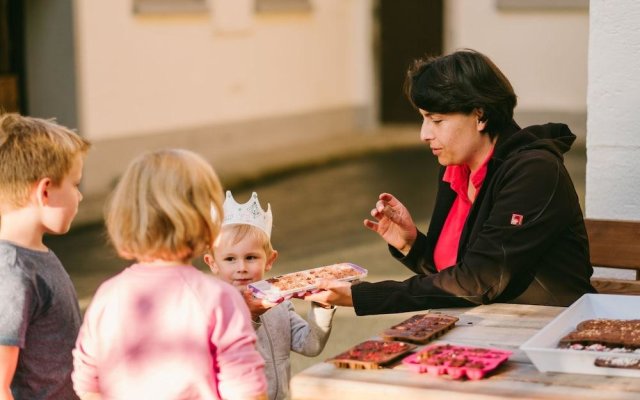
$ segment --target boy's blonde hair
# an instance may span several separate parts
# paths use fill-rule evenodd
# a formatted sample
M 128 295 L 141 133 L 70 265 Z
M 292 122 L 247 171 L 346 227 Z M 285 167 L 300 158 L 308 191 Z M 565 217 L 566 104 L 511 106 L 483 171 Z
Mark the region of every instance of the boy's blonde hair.
M 21 207 L 27 204 L 33 184 L 44 178 L 50 178 L 54 186 L 59 185 L 70 170 L 77 155 L 85 155 L 90 146 L 89 142 L 71 130 L 52 121 L 24 116 L 14 113 L 8 113 L 4 114 L 0 112 L 0 183 L 0 203 L 14 207 Z
M 255 226 L 247 224 L 230 224 L 222 226 L 222 229 L 226 236 L 228 235 L 227 239 L 233 246 L 247 237 L 254 238 L 259 241 L 260 241 L 268 259 L 274 252 L 269 236 L 261 229 Z
M 202 157 L 191 151 L 179 149 L 170 149 L 149 152 L 140 156 L 129 165 L 114 191 L 107 207 L 106 224 L 111 241 L 120 255 L 129 259 L 145 260 L 156 259 L 185 261 L 206 251 L 211 245 L 219 233 L 222 215 L 223 193 L 218 177 L 209 163 Z M 212 219 L 210 212 L 212 206 L 216 209 L 218 218 Z

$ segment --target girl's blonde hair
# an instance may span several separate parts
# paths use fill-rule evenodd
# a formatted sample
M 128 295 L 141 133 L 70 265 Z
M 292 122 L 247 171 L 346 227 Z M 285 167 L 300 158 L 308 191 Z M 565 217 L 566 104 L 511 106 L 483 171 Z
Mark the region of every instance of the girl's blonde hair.
M 247 224 L 230 224 L 222 227 L 224 234 L 224 239 L 233 245 L 238 243 L 247 237 L 256 239 L 261 243 L 267 257 L 270 257 L 274 251 L 269 236 L 261 229 L 255 226 Z M 217 239 L 221 241 L 222 236 Z
M 106 211 L 106 223 L 109 236 L 119 255 L 128 259 L 147 260 L 158 259 L 172 261 L 185 261 L 203 253 L 209 248 L 219 233 L 223 209 L 223 191 L 217 175 L 209 163 L 199 155 L 191 151 L 180 149 L 169 149 L 150 152 L 139 156 L 130 164 L 113 192 Z M 213 205 L 219 217 L 212 219 L 210 210 Z

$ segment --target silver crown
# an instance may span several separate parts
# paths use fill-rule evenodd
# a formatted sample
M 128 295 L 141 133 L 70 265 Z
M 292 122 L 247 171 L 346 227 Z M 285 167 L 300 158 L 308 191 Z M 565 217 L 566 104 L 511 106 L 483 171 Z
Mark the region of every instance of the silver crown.
M 257 194 L 253 192 L 250 199 L 246 203 L 242 204 L 237 203 L 230 191 L 226 191 L 226 197 L 223 205 L 224 217 L 222 226 L 234 224 L 246 224 L 254 226 L 260 229 L 266 233 L 269 238 L 271 236 L 273 216 L 269 202 L 266 212 L 260 205 Z

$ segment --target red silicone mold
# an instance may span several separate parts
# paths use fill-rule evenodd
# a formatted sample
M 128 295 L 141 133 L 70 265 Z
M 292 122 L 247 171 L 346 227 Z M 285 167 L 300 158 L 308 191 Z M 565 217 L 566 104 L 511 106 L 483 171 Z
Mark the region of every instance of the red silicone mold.
M 502 363 L 507 360 L 512 353 L 510 351 L 488 348 L 470 347 L 445 344 L 437 344 L 426 347 L 420 351 L 403 359 L 402 363 L 418 373 L 428 373 L 432 375 L 442 375 L 446 374 L 455 379 L 460 379 L 466 377 L 472 380 L 482 379 L 485 375 L 496 368 Z

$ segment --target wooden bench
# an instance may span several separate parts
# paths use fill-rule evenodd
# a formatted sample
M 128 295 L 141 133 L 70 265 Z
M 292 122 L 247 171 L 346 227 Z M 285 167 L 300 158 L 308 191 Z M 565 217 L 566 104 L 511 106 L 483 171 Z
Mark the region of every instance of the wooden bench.
M 585 222 L 590 244 L 590 257 L 592 266 L 631 270 L 635 270 L 635 280 L 627 279 L 601 278 L 592 278 L 592 284 L 599 293 L 618 294 L 629 294 L 640 295 L 640 221 L 619 221 L 607 220 L 585 219 Z

